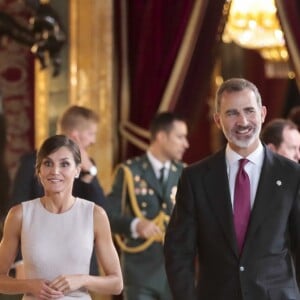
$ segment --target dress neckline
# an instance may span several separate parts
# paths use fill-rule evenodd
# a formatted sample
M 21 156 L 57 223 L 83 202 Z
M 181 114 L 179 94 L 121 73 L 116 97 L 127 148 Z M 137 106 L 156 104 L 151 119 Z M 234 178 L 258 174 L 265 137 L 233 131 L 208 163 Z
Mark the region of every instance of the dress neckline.
M 49 211 L 43 204 L 41 200 L 41 198 L 38 198 L 39 202 L 38 200 L 40 206 L 42 207 L 43 211 L 44 211 L 49 214 L 54 215 L 65 215 L 69 213 L 71 213 L 71 212 L 76 205 L 78 201 L 78 199 L 79 198 L 75 197 L 75 200 L 71 207 L 65 211 L 64 212 L 56 213 Z

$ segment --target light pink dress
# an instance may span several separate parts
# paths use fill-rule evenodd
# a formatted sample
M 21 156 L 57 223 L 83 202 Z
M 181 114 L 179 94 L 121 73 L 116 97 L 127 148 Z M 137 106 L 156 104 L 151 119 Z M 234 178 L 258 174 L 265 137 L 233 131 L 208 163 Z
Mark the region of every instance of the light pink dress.
M 21 237 L 21 247 L 26 278 L 40 278 L 51 281 L 59 275 L 78 274 L 89 274 L 90 261 L 93 248 L 94 235 L 93 224 L 93 217 L 94 203 L 83 199 L 77 198 L 73 206 L 66 212 L 59 214 L 55 214 L 50 212 L 44 208 L 39 198 L 28 201 L 22 203 L 23 215 Z M 63 299 L 92 299 L 87 291 L 82 289 L 67 294 Z M 32 295 L 24 295 L 23 300 L 35 299 Z

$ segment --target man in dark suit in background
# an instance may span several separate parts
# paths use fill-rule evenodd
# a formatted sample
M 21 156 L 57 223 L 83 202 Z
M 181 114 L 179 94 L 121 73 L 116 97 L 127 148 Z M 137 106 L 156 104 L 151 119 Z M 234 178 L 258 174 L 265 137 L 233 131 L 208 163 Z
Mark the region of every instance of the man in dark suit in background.
M 99 119 L 97 114 L 93 111 L 87 108 L 79 106 L 71 106 L 63 113 L 57 124 L 57 133 L 66 135 L 73 140 L 80 146 L 82 159 L 82 165 L 79 179 L 75 179 L 73 191 L 74 196 L 77 196 L 92 201 L 101 206 L 103 206 L 105 201 L 105 196 L 97 178 L 97 169 L 92 159 L 88 156 L 87 149 L 95 143 L 97 132 Z M 43 189 L 36 176 L 35 175 L 35 169 L 36 151 L 23 156 L 16 174 L 12 191 L 11 206 L 43 195 Z
M 299 282 L 300 256 L 300 165 L 271 151 L 261 143 L 259 136 L 266 114 L 266 108 L 262 106 L 261 97 L 256 87 L 246 79 L 234 78 L 224 82 L 217 91 L 215 113 L 214 118 L 217 125 L 223 132 L 228 142 L 225 148 L 213 155 L 184 169 L 178 187 L 176 202 L 165 237 L 165 254 L 167 274 L 174 300 L 201 300 L 283 300 L 300 299 L 298 286 Z M 195 271 L 196 264 L 199 270 Z
M 150 125 L 150 145 L 148 151 L 143 155 L 129 160 L 119 166 L 113 185 L 111 193 L 107 196 L 108 209 L 107 209 L 113 233 L 117 234 L 116 239 L 121 251 L 122 265 L 124 280 L 124 300 L 172 300 L 165 272 L 163 252 L 163 239 L 166 225 L 173 208 L 178 180 L 184 166 L 181 160 L 185 151 L 189 145 L 187 139 L 187 125 L 183 119 L 169 112 L 163 112 L 155 116 Z
M 101 187 L 97 177 L 97 169 L 93 161 L 88 155 L 87 151 L 88 147 L 95 143 L 97 133 L 99 118 L 97 114 L 90 109 L 80 106 L 69 106 L 62 115 L 57 124 L 57 133 L 64 134 L 76 142 L 80 146 L 82 161 L 80 177 L 75 179 L 73 189 L 73 195 L 94 202 L 100 206 L 104 206 L 105 198 L 102 187 Z M 44 194 L 43 188 L 35 174 L 35 170 L 36 152 L 34 152 L 27 154 L 22 157 L 13 183 L 12 194 L 10 201 L 10 207 L 21 202 L 40 197 Z M 90 272 L 92 274 L 98 274 L 96 259 L 97 258 L 93 257 Z
M 276 118 L 265 124 L 262 130 L 261 137 L 262 141 L 273 151 L 290 159 L 296 161 L 294 162 L 299 162 L 300 158 L 300 133 L 296 124 L 292 121 L 288 119 Z

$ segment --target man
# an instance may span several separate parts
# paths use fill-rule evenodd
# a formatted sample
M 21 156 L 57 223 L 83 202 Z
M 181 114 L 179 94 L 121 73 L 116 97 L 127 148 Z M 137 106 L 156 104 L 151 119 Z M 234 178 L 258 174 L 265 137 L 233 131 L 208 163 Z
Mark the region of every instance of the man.
M 300 133 L 296 124 L 291 121 L 292 120 L 278 118 L 270 121 L 269 123 L 264 126 L 261 134 L 261 138 L 264 143 L 273 151 L 290 159 L 298 162 L 300 158 Z
M 97 114 L 93 111 L 87 108 L 79 106 L 71 106 L 66 110 L 58 121 L 57 132 L 66 135 L 75 141 L 80 147 L 82 159 L 81 173 L 79 178 L 75 179 L 73 193 L 74 195 L 94 202 L 103 207 L 105 199 L 103 191 L 96 176 L 97 174 L 97 169 L 92 159 L 89 158 L 87 151 L 88 148 L 95 143 L 99 120 Z M 26 154 L 22 159 L 15 178 L 13 186 L 11 199 L 12 205 L 38 197 L 43 196 L 43 189 L 36 176 L 34 171 L 36 154 L 34 151 L 34 153 Z
M 300 165 L 271 151 L 262 145 L 259 136 L 266 114 L 266 108 L 262 106 L 261 97 L 256 87 L 246 79 L 234 78 L 226 81 L 219 87 L 216 97 L 216 108 L 214 119 L 217 125 L 223 132 L 227 140 L 226 148 L 207 158 L 184 169 L 178 187 L 176 202 L 165 237 L 165 254 L 167 274 L 174 300 L 188 299 L 193 300 L 239 300 L 300 299 L 296 275 L 300 269 L 299 260 L 300 248 Z M 196 275 L 195 266 L 199 269 Z
M 148 151 L 143 155 L 127 161 L 118 168 L 111 192 L 108 196 L 108 212 L 113 232 L 117 234 L 116 239 L 122 253 L 122 262 L 124 282 L 124 296 L 126 300 L 135 300 L 142 299 L 155 300 L 162 299 L 167 300 L 171 298 L 164 267 L 163 248 L 163 240 L 165 228 L 172 210 L 179 177 L 184 166 L 181 160 L 185 151 L 189 146 L 187 139 L 187 126 L 184 120 L 170 112 L 164 112 L 155 116 L 150 125 L 150 145 Z
M 82 198 L 92 201 L 101 206 L 104 206 L 105 200 L 105 196 L 97 178 L 97 169 L 92 159 L 88 155 L 87 151 L 88 147 L 95 143 L 99 119 L 97 114 L 93 111 L 87 108 L 80 106 L 72 106 L 67 108 L 59 120 L 57 125 L 58 133 L 64 134 L 76 142 L 80 146 L 82 160 L 80 177 L 75 179 L 73 189 L 73 195 Z M 44 192 L 42 187 L 35 174 L 35 169 L 36 151 L 25 155 L 21 160 L 20 165 L 17 171 L 12 190 L 11 202 L 11 206 L 35 198 L 43 196 Z M 93 256 L 90 273 L 93 274 L 98 275 L 97 264 Z

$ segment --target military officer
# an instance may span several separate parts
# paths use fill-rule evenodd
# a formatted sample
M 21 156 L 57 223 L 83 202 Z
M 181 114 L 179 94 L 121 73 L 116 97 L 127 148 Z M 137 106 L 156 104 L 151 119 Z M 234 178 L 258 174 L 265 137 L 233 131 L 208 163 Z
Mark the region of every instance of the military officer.
M 169 112 L 163 112 L 156 115 L 150 125 L 150 146 L 144 155 L 131 159 L 118 166 L 112 189 L 108 196 L 108 212 L 113 233 L 115 233 L 116 241 L 121 251 L 122 265 L 125 287 L 124 285 L 124 300 L 156 300 L 160 299 L 169 300 L 171 296 L 164 267 L 163 246 L 164 234 L 174 203 L 178 180 L 184 165 L 181 161 L 184 153 L 189 146 L 187 138 L 187 126 L 183 118 Z

